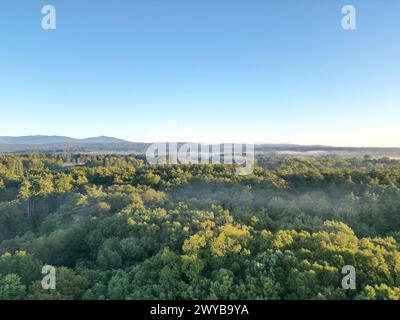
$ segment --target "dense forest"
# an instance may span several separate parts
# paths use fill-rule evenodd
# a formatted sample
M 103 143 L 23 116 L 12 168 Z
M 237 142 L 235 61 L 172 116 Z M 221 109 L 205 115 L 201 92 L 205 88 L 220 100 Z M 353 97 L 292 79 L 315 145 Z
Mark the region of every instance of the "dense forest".
M 303 158 L 268 156 L 259 157 L 253 173 L 247 176 L 237 176 L 232 165 L 148 165 L 141 156 L 65 154 L 52 155 L 0 155 L 0 299 L 300 299 L 400 299 L 400 160 L 386 158 L 374 159 L 368 156 L 348 159 L 331 157 Z M 57 290 L 46 290 L 41 287 L 42 267 L 48 264 L 56 267 Z M 353 265 L 356 271 L 356 290 L 344 290 L 341 285 L 343 277 L 341 270 L 344 265 Z

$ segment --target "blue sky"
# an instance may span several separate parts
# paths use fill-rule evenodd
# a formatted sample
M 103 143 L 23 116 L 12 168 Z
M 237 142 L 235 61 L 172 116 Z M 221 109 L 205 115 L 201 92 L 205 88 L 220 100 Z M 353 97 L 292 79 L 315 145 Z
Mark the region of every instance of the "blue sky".
M 187 141 L 284 142 L 311 144 L 368 146 L 400 146 L 400 4 L 398 0 L 326 1 L 308 0 L 112 0 L 62 0 L 3 0 L 0 5 L 0 135 L 56 134 L 77 137 L 108 135 L 135 141 L 183 140 Z M 41 27 L 41 7 L 47 4 L 53 4 L 57 11 L 57 30 L 44 31 Z M 353 4 L 357 11 L 357 30 L 341 29 L 342 5 Z

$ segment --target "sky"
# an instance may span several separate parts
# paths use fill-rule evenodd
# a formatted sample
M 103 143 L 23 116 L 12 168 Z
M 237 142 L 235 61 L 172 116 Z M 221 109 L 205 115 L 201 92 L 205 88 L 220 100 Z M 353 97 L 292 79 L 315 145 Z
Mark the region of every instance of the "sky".
M 0 136 L 41 135 L 63 135 L 79 138 L 104 135 L 135 141 L 250 142 L 317 144 L 340 146 L 363 146 L 400 147 L 400 1 L 396 0 L 323 0 L 111 0 L 0 0 Z M 344 30 L 341 25 L 343 5 L 352 4 L 356 10 L 356 30 Z M 56 30 L 44 30 L 41 25 L 43 5 L 54 5 L 56 12 Z

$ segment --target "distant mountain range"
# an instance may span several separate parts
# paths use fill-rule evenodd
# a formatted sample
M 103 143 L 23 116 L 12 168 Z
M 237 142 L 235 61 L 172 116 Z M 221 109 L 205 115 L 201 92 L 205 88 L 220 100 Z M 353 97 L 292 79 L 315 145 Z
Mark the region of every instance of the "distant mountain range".
M 106 136 L 93 137 L 84 139 L 77 139 L 65 136 L 59 136 L 34 135 L 16 137 L 4 136 L 0 136 L 0 153 L 30 153 L 34 152 L 53 153 L 69 152 L 74 153 L 88 153 L 105 154 L 109 153 L 128 154 L 144 154 L 151 143 L 134 142 Z M 272 143 L 255 144 L 255 151 L 256 155 L 275 155 L 304 156 L 317 156 L 332 155 L 344 157 L 350 157 L 368 155 L 375 157 L 385 157 L 400 158 L 400 148 L 367 148 L 345 147 L 335 147 L 319 145 L 272 144 Z
M 28 145 L 51 144 L 79 143 L 84 143 L 82 144 L 91 143 L 107 143 L 105 144 L 114 143 L 129 143 L 128 141 L 111 137 L 104 136 L 94 137 L 83 139 L 77 139 L 69 137 L 53 135 L 54 136 L 38 135 L 32 135 L 30 136 L 22 136 L 16 137 L 4 136 L 0 136 L 0 144 L 9 144 Z
M 148 143 L 136 143 L 112 137 L 104 136 L 93 137 L 82 139 L 77 139 L 65 136 L 60 136 L 54 135 L 50 136 L 44 135 L 32 135 L 30 136 L 20 136 L 16 137 L 6 136 L 0 136 L 0 153 L 30 153 L 34 152 L 51 153 L 71 152 L 72 153 L 96 153 L 100 154 L 105 153 L 136 154 L 143 154 L 149 145 Z

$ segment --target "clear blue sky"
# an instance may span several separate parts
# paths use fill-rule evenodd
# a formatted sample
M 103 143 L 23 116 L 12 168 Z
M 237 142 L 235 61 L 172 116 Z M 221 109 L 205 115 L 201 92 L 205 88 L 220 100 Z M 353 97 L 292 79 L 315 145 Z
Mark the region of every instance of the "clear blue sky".
M 283 142 L 314 144 L 370 146 L 400 146 L 400 0 L 337 1 L 333 0 L 127 0 L 62 0 L 2 0 L 0 6 L 0 135 L 54 134 L 81 137 L 108 135 L 135 141 L 158 140 Z M 46 4 L 54 4 L 57 10 L 57 30 L 45 31 L 41 28 L 41 7 Z M 341 28 L 342 5 L 353 4 L 357 10 L 357 30 L 346 31 Z

